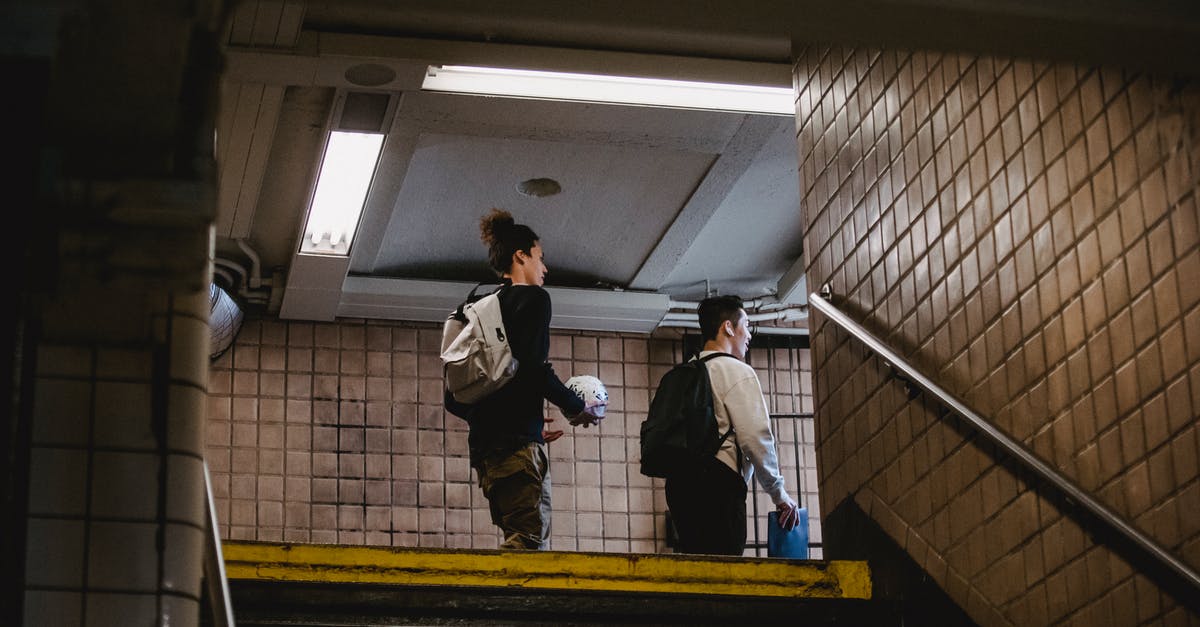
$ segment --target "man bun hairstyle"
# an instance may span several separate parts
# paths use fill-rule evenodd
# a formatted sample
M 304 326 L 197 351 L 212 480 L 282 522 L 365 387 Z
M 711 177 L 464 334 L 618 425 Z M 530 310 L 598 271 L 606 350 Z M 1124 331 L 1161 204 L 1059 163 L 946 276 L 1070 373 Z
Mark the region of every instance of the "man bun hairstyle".
M 510 212 L 493 207 L 480 221 L 481 240 L 488 248 L 489 262 L 493 270 L 501 277 L 510 271 L 513 261 L 513 256 L 518 250 L 528 254 L 539 239 L 532 229 L 525 225 L 516 223 Z
M 743 302 L 740 297 L 733 295 L 708 297 L 699 303 L 698 315 L 703 341 L 715 340 L 720 329 L 725 321 L 729 321 L 736 325 L 740 317 L 740 313 L 743 308 Z

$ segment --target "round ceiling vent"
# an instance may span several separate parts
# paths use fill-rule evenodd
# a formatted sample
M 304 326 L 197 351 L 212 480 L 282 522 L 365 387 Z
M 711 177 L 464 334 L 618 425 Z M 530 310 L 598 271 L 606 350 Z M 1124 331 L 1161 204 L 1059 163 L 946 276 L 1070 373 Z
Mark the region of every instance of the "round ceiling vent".
M 396 72 L 391 68 L 383 65 L 371 63 L 353 65 L 345 71 L 344 76 L 349 82 L 359 86 L 374 87 L 392 82 L 396 77 Z
M 517 186 L 517 190 L 524 195 L 535 197 L 542 197 L 551 196 L 560 193 L 562 188 L 558 182 L 549 178 L 533 178 L 521 182 Z

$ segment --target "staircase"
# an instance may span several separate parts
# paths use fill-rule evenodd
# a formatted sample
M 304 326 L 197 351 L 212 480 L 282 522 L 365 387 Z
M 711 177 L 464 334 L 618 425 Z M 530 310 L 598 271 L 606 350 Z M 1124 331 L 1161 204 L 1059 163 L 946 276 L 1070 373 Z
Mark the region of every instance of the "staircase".
M 708 625 L 712 624 L 899 625 L 902 621 L 892 602 L 872 600 L 872 581 L 866 562 L 564 552 L 384 548 L 299 544 L 226 542 L 223 549 L 237 625 L 277 625 Z

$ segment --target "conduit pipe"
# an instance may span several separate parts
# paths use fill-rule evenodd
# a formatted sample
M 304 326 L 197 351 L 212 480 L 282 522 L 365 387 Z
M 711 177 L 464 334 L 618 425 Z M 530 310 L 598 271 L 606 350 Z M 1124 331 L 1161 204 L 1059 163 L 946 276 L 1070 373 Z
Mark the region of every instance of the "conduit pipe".
M 236 286 L 238 284 L 233 277 L 234 276 L 223 268 L 214 266 L 213 273 L 219 276 L 225 280 L 226 284 L 228 284 L 231 288 Z
M 786 321 L 807 320 L 807 312 L 798 308 L 785 309 L 773 312 L 750 314 L 747 317 L 750 322 L 776 321 Z
M 260 259 L 257 253 L 246 242 L 244 238 L 239 238 L 235 240 L 240 249 L 247 255 L 251 262 L 251 273 L 248 279 L 249 289 L 257 289 L 263 286 L 263 281 L 261 278 L 261 268 Z
M 748 300 L 743 300 L 743 308 L 747 310 L 753 310 L 773 304 L 776 304 L 772 297 L 767 297 L 758 297 Z M 699 302 L 669 300 L 669 309 L 677 309 L 696 310 L 699 306 Z
M 791 321 L 807 319 L 807 314 L 800 306 L 794 305 L 786 309 L 782 309 L 771 312 L 748 314 L 748 321 L 753 322 L 776 321 Z M 667 312 L 664 316 L 663 321 L 689 321 L 694 322 L 698 320 L 697 314 L 686 312 Z
M 235 272 L 237 275 L 237 280 L 231 283 L 230 287 L 239 292 L 244 291 L 243 282 L 248 282 L 247 272 L 244 266 L 236 262 L 225 259 L 217 256 L 214 260 L 215 270 L 219 267 Z
M 752 330 L 753 334 L 770 335 L 774 335 L 807 336 L 809 333 L 807 328 L 779 327 L 757 327 Z M 701 328 L 698 322 L 694 322 L 679 320 L 666 320 L 659 324 L 659 328 L 677 328 L 697 329 Z

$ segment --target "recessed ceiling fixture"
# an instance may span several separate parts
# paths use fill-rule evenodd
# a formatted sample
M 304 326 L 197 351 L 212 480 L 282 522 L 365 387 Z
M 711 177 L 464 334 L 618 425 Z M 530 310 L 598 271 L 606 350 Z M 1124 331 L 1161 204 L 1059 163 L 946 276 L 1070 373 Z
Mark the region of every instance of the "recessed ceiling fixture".
M 715 83 L 660 79 L 464 66 L 429 66 L 422 89 L 434 91 L 577 101 L 784 115 L 795 115 L 795 103 L 791 88 Z
M 347 81 L 356 85 L 371 87 L 377 87 L 394 81 L 396 77 L 396 71 L 389 67 L 374 63 L 365 63 L 352 66 L 345 71 L 344 75 Z
M 332 131 L 329 137 L 316 186 L 301 248 L 304 253 L 347 255 L 349 251 L 377 163 L 384 136 L 379 133 Z
M 561 185 L 553 179 L 547 178 L 533 178 L 521 182 L 517 186 L 518 191 L 524 195 L 536 197 L 544 197 L 554 195 L 561 192 Z

